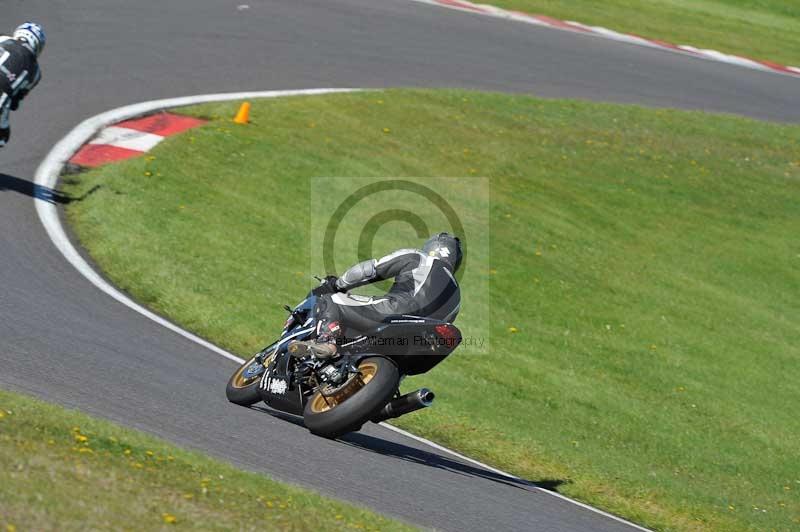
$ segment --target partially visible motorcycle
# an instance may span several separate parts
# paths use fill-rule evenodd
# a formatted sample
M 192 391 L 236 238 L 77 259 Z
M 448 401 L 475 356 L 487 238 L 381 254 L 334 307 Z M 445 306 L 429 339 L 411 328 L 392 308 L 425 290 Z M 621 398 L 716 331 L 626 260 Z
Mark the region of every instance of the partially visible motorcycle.
M 461 331 L 451 323 L 419 316 L 407 315 L 390 316 L 371 330 L 358 333 L 340 345 L 335 356 L 327 360 L 321 360 L 310 354 L 297 358 L 289 354 L 288 345 L 293 340 L 305 340 L 313 337 L 317 323 L 316 308 L 317 298 L 312 291 L 295 308 L 285 307 L 289 314 L 279 339 L 257 353 L 237 369 L 227 384 L 226 395 L 231 402 L 248 407 L 262 400 L 272 409 L 303 417 L 306 427 L 314 434 L 328 438 L 336 438 L 346 433 L 359 430 L 368 421 L 378 422 L 397 417 L 430 406 L 435 394 L 426 387 L 401 396 L 398 385 L 404 376 L 426 373 L 452 353 L 462 340 Z

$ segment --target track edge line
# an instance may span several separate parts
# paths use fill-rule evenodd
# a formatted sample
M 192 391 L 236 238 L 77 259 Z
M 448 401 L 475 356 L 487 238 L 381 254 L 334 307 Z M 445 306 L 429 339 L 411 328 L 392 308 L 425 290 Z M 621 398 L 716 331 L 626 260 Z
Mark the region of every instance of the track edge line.
M 198 104 L 246 99 L 257 99 L 353 92 L 365 90 L 353 88 L 322 88 L 312 89 L 240 92 L 199 95 L 148 101 L 112 109 L 89 118 L 80 123 L 54 146 L 37 168 L 34 181 L 38 187 L 34 199 L 35 209 L 40 220 L 53 244 L 64 257 L 79 273 L 100 290 L 132 310 L 183 337 L 225 358 L 241 364 L 245 360 L 180 327 L 137 303 L 114 287 L 95 271 L 75 248 L 65 232 L 50 192 L 55 189 L 62 170 L 71 156 L 103 128 L 118 122 L 161 110 Z M 484 469 L 509 478 L 526 482 L 521 478 L 461 454 L 448 448 L 382 421 L 380 425 L 392 431 Z M 561 494 L 530 483 L 530 485 L 540 491 L 639 530 L 650 532 L 647 528 Z

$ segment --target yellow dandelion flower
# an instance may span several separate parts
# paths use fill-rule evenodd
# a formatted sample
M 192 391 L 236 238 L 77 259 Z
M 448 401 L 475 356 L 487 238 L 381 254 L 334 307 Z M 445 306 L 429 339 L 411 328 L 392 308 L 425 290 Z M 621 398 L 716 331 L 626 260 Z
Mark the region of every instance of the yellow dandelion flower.
M 0 419 L 2 419 L 7 416 L 6 415 L 5 412 L 1 411 L 0 412 Z
M 93 450 L 90 448 L 86 447 L 82 447 L 78 449 L 79 454 L 80 453 L 93 453 Z
M 511 326 L 507 328 L 508 332 L 513 334 L 519 332 L 519 329 L 513 326 Z
M 390 128 L 383 128 L 383 132 L 387 134 L 391 132 Z
M 150 450 L 147 450 L 146 453 L 146 455 L 151 457 L 154 456 L 154 452 Z
M 189 500 L 193 498 L 195 496 L 191 493 L 185 493 L 183 496 L 184 499 Z
M 76 441 L 80 443 L 84 443 L 88 442 L 89 438 L 87 436 L 80 434 L 75 434 L 74 438 L 75 438 Z
M 131 450 L 129 449 L 125 449 L 124 452 L 125 455 L 129 455 L 131 454 Z
M 177 519 L 174 515 L 167 513 L 163 513 L 162 516 L 163 522 L 167 524 L 173 524 L 177 523 Z
M 152 172 L 148 171 L 145 171 L 143 176 L 150 177 L 152 176 Z

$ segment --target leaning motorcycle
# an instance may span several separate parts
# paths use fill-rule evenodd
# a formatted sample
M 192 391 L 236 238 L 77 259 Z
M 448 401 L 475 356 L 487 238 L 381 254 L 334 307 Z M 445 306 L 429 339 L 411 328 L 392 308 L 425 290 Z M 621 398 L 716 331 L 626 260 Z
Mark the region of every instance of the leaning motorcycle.
M 359 430 L 368 421 L 379 422 L 431 406 L 435 394 L 425 388 L 403 395 L 398 391 L 402 377 L 426 373 L 449 355 L 462 341 L 461 331 L 451 323 L 429 318 L 409 315 L 389 316 L 371 330 L 358 334 L 339 345 L 336 356 L 327 360 L 319 360 L 311 353 L 299 358 L 289 355 L 288 344 L 294 340 L 304 340 L 314 337 L 317 321 L 316 310 L 317 296 L 311 291 L 306 298 L 294 308 L 285 307 L 289 314 L 279 339 L 257 353 L 237 369 L 227 384 L 226 395 L 231 402 L 247 407 L 263 400 L 272 409 L 303 417 L 306 427 L 314 434 L 328 438 L 336 438 L 346 433 Z

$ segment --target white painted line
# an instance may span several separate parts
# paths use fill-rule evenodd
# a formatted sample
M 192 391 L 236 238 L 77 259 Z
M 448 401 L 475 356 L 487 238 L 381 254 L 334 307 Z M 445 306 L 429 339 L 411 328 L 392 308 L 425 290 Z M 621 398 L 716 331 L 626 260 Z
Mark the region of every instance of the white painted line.
M 346 92 L 350 89 L 314 89 L 310 90 L 248 92 L 204 95 L 153 101 L 131 105 L 108 111 L 85 120 L 55 145 L 37 169 L 34 182 L 46 191 L 55 188 L 62 169 L 69 159 L 100 130 L 112 124 L 163 109 L 209 102 L 302 95 L 324 94 L 335 92 Z M 68 262 L 93 284 L 108 295 L 135 311 L 176 333 L 230 360 L 240 363 L 244 360 L 177 326 L 138 304 L 112 286 L 91 268 L 70 242 L 60 222 L 56 206 L 49 197 L 36 197 L 35 206 L 40 219 L 52 241 Z
M 382 422 L 381 425 L 404 436 L 420 442 L 436 449 L 447 453 L 462 460 L 502 476 L 525 483 L 543 493 L 548 494 L 609 518 L 639 530 L 650 532 L 648 529 L 619 517 L 565 496 L 557 492 L 545 489 L 525 480 L 521 478 L 473 459 L 426 439 L 413 434 L 397 427 Z
M 800 67 L 785 66 L 765 64 L 758 61 L 713 50 L 700 50 L 688 45 L 672 45 L 658 40 L 621 33 L 607 28 L 586 25 L 579 22 L 560 20 L 548 17 L 544 20 L 537 18 L 537 15 L 505 10 L 497 7 L 472 3 L 467 0 L 459 0 L 463 5 L 449 4 L 441 0 L 409 0 L 415 2 L 482 16 L 512 20 L 559 30 L 608 39 L 639 46 L 644 46 L 696 58 L 729 64 L 756 70 L 797 78 L 800 73 Z
M 89 142 L 90 144 L 109 145 L 120 148 L 143 152 L 147 152 L 161 142 L 165 137 L 158 135 L 127 128 L 114 126 L 110 126 L 100 131 L 99 135 Z
M 248 92 L 202 95 L 145 102 L 114 109 L 90 118 L 82 122 L 54 146 L 37 169 L 34 182 L 46 191 L 55 188 L 63 167 L 76 152 L 102 129 L 125 120 L 164 109 L 203 103 L 249 99 L 350 92 L 359 91 L 363 89 L 308 89 L 302 90 Z M 48 235 L 56 247 L 72 266 L 89 281 L 105 293 L 124 305 L 170 330 L 230 360 L 242 364 L 245 360 L 179 327 L 135 302 L 108 283 L 86 262 L 69 240 L 60 221 L 56 206 L 46 192 L 40 192 L 34 200 L 37 213 Z M 527 482 L 520 478 L 463 455 L 431 441 L 385 423 L 380 423 L 383 427 L 479 467 L 511 479 Z M 649 532 L 647 529 L 626 520 L 560 494 L 531 484 L 535 489 L 636 529 Z

